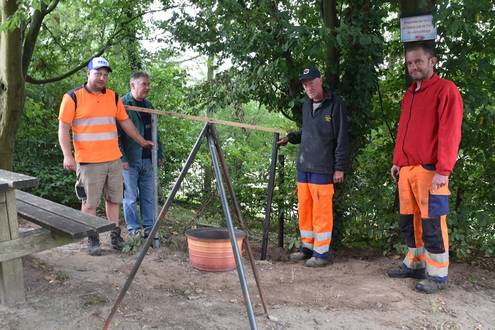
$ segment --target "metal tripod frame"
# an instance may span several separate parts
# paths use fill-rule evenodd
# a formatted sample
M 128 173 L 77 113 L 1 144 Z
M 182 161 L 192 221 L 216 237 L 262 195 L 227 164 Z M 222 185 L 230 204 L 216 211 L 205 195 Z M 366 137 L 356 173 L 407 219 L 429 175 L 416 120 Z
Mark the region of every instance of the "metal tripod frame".
M 130 286 L 149 248 L 153 242 L 154 238 L 158 233 L 160 222 L 164 220 L 166 214 L 174 199 L 176 194 L 182 183 L 184 178 L 193 162 L 204 138 L 207 139 L 216 181 L 217 188 L 219 193 L 236 263 L 237 270 L 251 329 L 257 329 L 257 327 L 244 269 L 239 249 L 237 245 L 233 223 L 228 201 L 224 186 L 224 179 L 225 179 L 238 222 L 244 231 L 246 230 L 228 172 L 223 155 L 213 124 L 207 122 L 201 131 L 181 171 L 157 217 L 147 239 L 137 257 L 134 265 L 113 306 L 109 315 L 105 321 L 103 328 L 105 330 L 109 328 L 111 321 Z M 268 312 L 264 300 L 258 274 L 246 232 L 245 244 L 246 244 L 248 255 L 264 310 L 268 318 Z

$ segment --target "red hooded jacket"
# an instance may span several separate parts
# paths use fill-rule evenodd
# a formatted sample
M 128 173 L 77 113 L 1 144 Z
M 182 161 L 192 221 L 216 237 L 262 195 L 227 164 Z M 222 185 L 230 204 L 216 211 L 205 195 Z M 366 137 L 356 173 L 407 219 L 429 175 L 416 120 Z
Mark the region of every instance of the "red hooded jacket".
M 461 96 L 455 84 L 448 80 L 442 79 L 435 73 L 429 80 L 423 80 L 420 89 L 416 91 L 416 83 L 411 84 L 404 95 L 401 108 L 401 113 L 393 160 L 393 164 L 398 166 L 423 165 L 434 165 L 437 173 L 441 175 L 449 175 L 453 169 L 456 161 L 461 137 L 461 128 L 463 112 L 463 105 Z

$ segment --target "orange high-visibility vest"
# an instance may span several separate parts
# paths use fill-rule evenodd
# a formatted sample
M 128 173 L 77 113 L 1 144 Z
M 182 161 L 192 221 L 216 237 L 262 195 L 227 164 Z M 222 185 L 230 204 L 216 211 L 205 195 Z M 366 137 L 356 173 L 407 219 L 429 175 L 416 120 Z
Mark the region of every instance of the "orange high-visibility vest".
M 115 92 L 109 89 L 97 94 L 91 93 L 84 85 L 71 91 L 76 95 L 77 101 L 77 105 L 69 94 L 65 94 L 60 107 L 59 120 L 70 125 L 72 129 L 75 154 L 75 158 L 78 163 L 97 163 L 111 161 L 118 159 L 122 156 L 118 144 L 118 137 L 117 133 L 116 120 L 126 120 L 128 117 L 120 97 L 116 105 L 115 98 Z

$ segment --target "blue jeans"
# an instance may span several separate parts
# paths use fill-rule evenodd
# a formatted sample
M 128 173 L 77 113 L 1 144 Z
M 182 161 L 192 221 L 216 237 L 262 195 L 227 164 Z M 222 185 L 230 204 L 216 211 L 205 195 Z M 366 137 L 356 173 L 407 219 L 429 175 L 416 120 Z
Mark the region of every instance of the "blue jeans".
M 151 159 L 143 159 L 140 166 L 129 166 L 128 170 L 123 170 L 124 184 L 124 195 L 123 204 L 124 216 L 127 226 L 129 232 L 138 230 L 142 227 L 139 223 L 138 206 L 138 200 L 142 221 L 142 226 L 145 231 L 150 230 L 153 225 L 154 221 L 153 188 L 153 171 Z

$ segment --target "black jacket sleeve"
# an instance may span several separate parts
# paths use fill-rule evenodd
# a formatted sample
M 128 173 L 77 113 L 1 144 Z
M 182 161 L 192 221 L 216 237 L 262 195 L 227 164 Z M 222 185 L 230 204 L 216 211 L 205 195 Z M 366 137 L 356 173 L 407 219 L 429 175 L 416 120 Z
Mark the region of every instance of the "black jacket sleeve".
M 345 107 L 341 101 L 336 105 L 335 109 L 332 122 L 333 122 L 335 135 L 336 144 L 334 154 L 335 159 L 334 170 L 339 171 L 346 171 L 347 167 L 348 157 L 348 123 L 346 111 Z
M 287 134 L 288 140 L 291 144 L 300 144 L 301 142 L 301 131 L 296 131 L 298 132 L 291 132 Z

